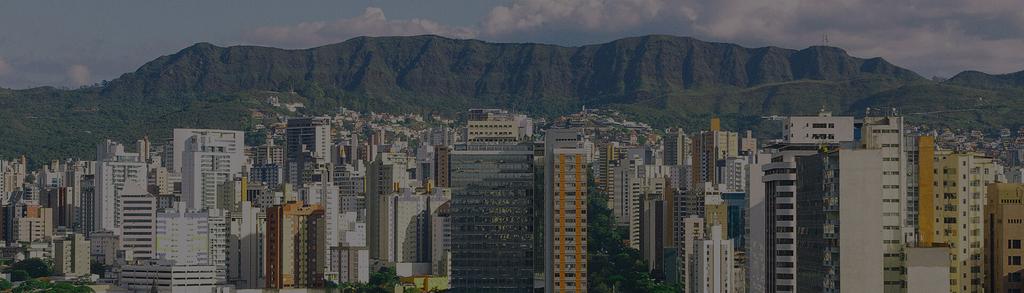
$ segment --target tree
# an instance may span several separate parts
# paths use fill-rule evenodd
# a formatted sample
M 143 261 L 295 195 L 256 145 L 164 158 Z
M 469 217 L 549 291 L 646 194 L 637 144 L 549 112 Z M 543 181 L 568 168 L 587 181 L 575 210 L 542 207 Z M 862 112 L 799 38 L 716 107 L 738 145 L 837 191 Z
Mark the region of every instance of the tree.
M 51 276 L 53 273 L 51 264 L 47 261 L 39 258 L 29 258 L 15 263 L 6 269 L 10 272 L 21 270 L 25 272 L 32 278 Z
M 7 290 L 11 289 L 13 285 L 12 284 L 11 282 L 5 279 L 0 279 L 0 290 Z
M 11 292 L 18 293 L 52 292 L 55 293 L 91 293 L 95 291 L 93 289 L 85 285 L 68 282 L 58 282 L 54 283 L 44 279 L 33 279 L 21 283 L 18 287 L 14 288 Z
M 25 281 L 31 279 L 30 275 L 25 271 L 23 270 L 11 270 L 7 271 L 11 274 L 11 280 L 15 281 L 16 282 Z
M 379 270 L 371 274 L 369 282 L 369 292 L 391 292 L 398 283 L 399 279 L 394 268 L 384 267 Z
M 678 288 L 661 282 L 651 276 L 647 269 L 647 265 L 640 255 L 639 251 L 626 245 L 625 241 L 628 237 L 628 232 L 624 229 L 616 226 L 612 218 L 611 211 L 607 206 L 608 199 L 606 194 L 598 192 L 591 181 L 588 193 L 588 277 L 589 291 L 594 292 L 677 292 Z M 592 181 L 594 176 L 588 176 Z

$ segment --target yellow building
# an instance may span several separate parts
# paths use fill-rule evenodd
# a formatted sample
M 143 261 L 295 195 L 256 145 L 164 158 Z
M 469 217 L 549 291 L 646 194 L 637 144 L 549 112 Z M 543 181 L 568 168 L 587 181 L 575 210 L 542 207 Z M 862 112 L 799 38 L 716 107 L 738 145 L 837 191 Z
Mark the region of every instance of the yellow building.
M 1021 292 L 1024 287 L 1022 280 L 1022 259 L 1024 255 L 1022 248 L 1022 241 L 1024 241 L 1024 185 L 1020 184 L 994 183 L 988 185 L 985 224 L 985 249 L 984 253 L 985 265 L 985 292 Z
M 973 153 L 959 153 L 934 148 L 930 140 L 921 141 L 919 148 L 920 167 L 919 176 L 920 183 L 919 236 L 918 247 L 948 246 L 950 253 L 949 283 L 951 292 L 982 292 L 984 274 L 982 270 L 983 265 L 984 213 L 986 186 L 995 181 L 997 165 L 992 158 Z
M 546 133 L 545 154 L 545 199 L 546 221 L 545 236 L 545 265 L 546 273 L 545 282 L 546 292 L 587 292 L 587 194 L 588 186 L 586 150 L 582 147 L 583 137 L 581 129 L 551 129 Z

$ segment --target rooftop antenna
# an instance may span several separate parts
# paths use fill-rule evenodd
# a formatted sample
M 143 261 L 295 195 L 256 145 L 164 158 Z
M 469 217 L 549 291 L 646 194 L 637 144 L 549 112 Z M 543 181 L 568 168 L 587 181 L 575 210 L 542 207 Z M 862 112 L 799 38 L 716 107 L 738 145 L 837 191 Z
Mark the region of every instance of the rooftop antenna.
M 828 33 L 826 32 L 824 33 L 823 34 L 823 46 L 829 46 L 829 44 Z

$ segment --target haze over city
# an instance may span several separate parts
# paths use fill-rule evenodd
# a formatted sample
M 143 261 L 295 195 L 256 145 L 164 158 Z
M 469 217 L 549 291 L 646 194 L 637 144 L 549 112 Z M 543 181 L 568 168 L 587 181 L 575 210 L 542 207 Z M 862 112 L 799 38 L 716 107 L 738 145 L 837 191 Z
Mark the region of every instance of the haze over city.
M 163 293 L 348 292 L 592 292 L 724 293 L 867 292 L 904 293 L 1022 292 L 1024 285 L 1024 119 L 1024 1 L 723 0 L 275 1 L 97 1 L 10 1 L 0 4 L 0 281 L 1 292 L 159 292 Z

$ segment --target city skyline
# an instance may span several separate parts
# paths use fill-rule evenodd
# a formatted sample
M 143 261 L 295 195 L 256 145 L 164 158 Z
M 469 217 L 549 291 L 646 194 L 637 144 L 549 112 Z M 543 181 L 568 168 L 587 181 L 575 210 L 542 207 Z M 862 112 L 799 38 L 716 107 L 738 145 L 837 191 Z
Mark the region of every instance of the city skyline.
M 325 116 L 275 114 L 265 125 L 241 131 L 174 128 L 174 137 L 156 142 L 144 137 L 129 146 L 109 139 L 97 145 L 96 159 L 68 158 L 30 167 L 23 158 L 0 159 L 1 236 L 16 263 L 50 258 L 56 265 L 45 273 L 86 284 L 107 283 L 134 291 L 302 289 L 387 286 L 402 290 L 592 292 L 611 292 L 613 286 L 627 292 L 773 292 L 870 290 L 880 292 L 968 292 L 992 286 L 1015 289 L 1021 285 L 989 274 L 1013 277 L 1019 245 L 1013 218 L 994 231 L 979 232 L 995 217 L 1009 217 L 1024 184 L 1024 129 L 991 134 L 907 125 L 902 116 L 834 116 L 829 112 L 776 119 L 784 131 L 759 138 L 747 131 L 725 127 L 717 116 L 693 133 L 676 128 L 660 129 L 630 120 L 614 110 L 590 109 L 548 120 L 499 109 L 467 109 L 456 120 L 438 115 L 367 113 L 344 110 Z M 615 250 L 630 256 L 625 264 L 611 257 Z M 633 273 L 624 284 L 609 278 Z M 397 282 L 375 283 L 392 274 Z M 1000 272 L 987 272 L 991 264 L 1000 266 Z M 246 144 L 248 135 L 264 138 Z

